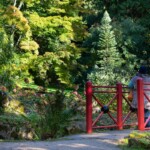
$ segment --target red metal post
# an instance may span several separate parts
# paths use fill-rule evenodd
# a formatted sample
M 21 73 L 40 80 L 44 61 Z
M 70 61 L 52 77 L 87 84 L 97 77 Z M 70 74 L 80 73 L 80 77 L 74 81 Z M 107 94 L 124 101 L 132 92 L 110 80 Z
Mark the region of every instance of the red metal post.
M 122 107 L 122 84 L 121 83 L 117 83 L 117 120 L 118 130 L 122 130 L 123 128 L 123 120 Z
M 142 79 L 138 79 L 137 82 L 137 93 L 138 107 L 138 129 L 140 130 L 144 130 L 145 126 L 144 128 L 144 93 L 143 84 L 143 80 Z
M 89 80 L 86 84 L 86 131 L 88 134 L 92 133 L 92 84 Z

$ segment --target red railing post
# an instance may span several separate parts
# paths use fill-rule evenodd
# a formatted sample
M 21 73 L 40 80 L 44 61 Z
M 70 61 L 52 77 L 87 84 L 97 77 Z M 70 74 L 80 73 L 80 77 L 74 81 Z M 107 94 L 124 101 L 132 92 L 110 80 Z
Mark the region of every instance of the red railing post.
M 145 126 L 144 128 L 144 93 L 143 84 L 143 80 L 142 79 L 138 79 L 137 82 L 137 98 L 138 102 L 137 100 L 138 104 L 138 129 L 140 130 L 144 130 Z
M 92 84 L 89 80 L 86 84 L 86 132 L 88 133 L 92 133 Z
M 118 130 L 122 130 L 123 128 L 123 120 L 122 107 L 122 84 L 121 83 L 117 83 L 117 120 Z

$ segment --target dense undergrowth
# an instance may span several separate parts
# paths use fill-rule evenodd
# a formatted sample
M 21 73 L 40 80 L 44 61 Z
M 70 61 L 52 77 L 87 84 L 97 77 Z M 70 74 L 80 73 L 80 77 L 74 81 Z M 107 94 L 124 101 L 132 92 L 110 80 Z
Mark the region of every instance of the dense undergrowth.
M 80 120 L 82 117 L 85 109 L 80 110 L 79 103 L 84 100 L 80 97 L 78 97 L 72 92 L 66 92 L 62 90 L 58 90 L 50 92 L 42 91 L 44 90 L 40 88 L 37 92 L 37 90 L 25 89 L 18 88 L 13 91 L 13 93 L 9 94 L 4 91 L 1 91 L 1 104 L 0 109 L 1 107 L 0 120 L 0 139 L 17 139 L 42 140 L 55 138 L 70 134 L 73 132 L 81 132 L 79 131 L 73 131 L 73 126 L 74 120 Z
M 39 89 L 19 88 L 14 89 L 12 93 L 8 93 L 5 89 L 1 89 L 0 94 L 0 140 L 43 140 L 52 139 L 60 137 L 67 135 L 81 132 L 85 132 L 85 95 L 80 94 L 76 91 L 69 91 L 59 90 L 45 91 L 41 86 Z M 129 137 L 121 141 L 121 145 L 122 149 L 132 149 L 130 150 L 138 149 L 142 150 L 146 149 L 150 149 L 149 145 L 150 141 L 150 134 L 145 132 L 143 133 L 138 133 L 134 132 L 129 135 Z M 105 125 L 111 123 L 109 119 L 105 113 L 101 119 L 100 125 Z M 101 97 L 97 97 L 104 103 L 108 103 L 111 97 L 102 95 Z M 100 111 L 100 109 L 97 110 L 97 104 L 93 101 L 93 113 L 94 113 L 93 117 L 98 115 L 96 113 Z M 116 104 L 112 102 L 110 109 L 112 116 L 114 111 L 115 113 Z M 123 104 L 124 109 L 127 108 L 127 105 Z M 133 122 L 133 116 L 132 119 Z

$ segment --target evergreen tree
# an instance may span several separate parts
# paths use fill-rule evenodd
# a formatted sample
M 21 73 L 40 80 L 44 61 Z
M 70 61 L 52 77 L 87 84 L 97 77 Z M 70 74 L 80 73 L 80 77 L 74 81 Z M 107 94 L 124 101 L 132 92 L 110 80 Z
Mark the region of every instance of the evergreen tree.
M 100 32 L 99 37 L 97 54 L 99 59 L 96 63 L 96 65 L 93 72 L 89 75 L 89 79 L 90 79 L 96 84 L 112 84 L 117 81 L 117 77 L 119 65 L 121 64 L 121 60 L 119 56 L 119 52 L 117 50 L 116 46 L 117 44 L 115 38 L 114 32 L 112 29 L 111 23 L 111 19 L 107 11 L 105 11 L 103 17 L 101 21 Z M 95 81 L 92 80 L 94 79 Z

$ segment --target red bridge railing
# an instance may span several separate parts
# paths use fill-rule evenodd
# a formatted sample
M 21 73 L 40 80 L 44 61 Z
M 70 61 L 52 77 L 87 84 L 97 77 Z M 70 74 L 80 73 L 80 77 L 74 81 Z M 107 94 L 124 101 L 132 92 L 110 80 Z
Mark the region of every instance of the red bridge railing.
M 122 130 L 124 126 L 131 125 L 137 125 L 136 123 L 130 124 L 125 124 L 125 121 L 128 119 L 132 112 L 130 109 L 128 113 L 124 118 L 123 113 L 123 100 L 125 100 L 128 106 L 131 107 L 131 104 L 124 95 L 124 94 L 130 92 L 126 90 L 123 89 L 127 89 L 127 87 L 123 87 L 121 83 L 119 83 L 115 86 L 93 86 L 91 82 L 89 80 L 86 84 L 86 129 L 87 133 L 92 133 L 93 129 L 108 128 L 117 128 L 118 130 Z M 143 84 L 142 80 L 138 80 L 137 84 L 138 102 L 138 129 L 140 130 L 144 130 L 148 128 L 145 128 L 145 127 L 148 120 L 144 123 L 144 96 L 148 97 L 144 92 L 144 90 L 149 90 L 147 89 L 143 89 Z M 102 104 L 100 100 L 94 95 L 96 93 L 106 93 L 108 94 L 113 93 L 114 95 L 113 97 L 106 105 Z M 114 124 L 113 125 L 97 126 L 96 125 L 96 124 L 100 119 L 104 113 L 107 113 L 109 117 L 113 120 Z M 101 111 L 98 116 L 95 120 L 93 120 L 92 115 L 92 99 L 94 99 L 101 108 Z M 109 110 L 109 107 L 115 100 L 117 104 L 117 116 L 118 117 L 114 118 Z M 106 90 L 102 90 L 102 89 L 106 89 Z M 109 89 L 111 89 L 112 90 L 107 90 Z M 150 121 L 150 118 L 148 118 L 149 119 Z
M 138 79 L 137 82 L 137 90 L 138 106 L 138 129 L 141 130 L 150 130 L 150 127 L 146 127 L 147 124 L 150 120 L 150 115 L 145 121 L 144 118 L 144 96 L 148 101 L 149 103 L 150 101 L 150 99 L 146 92 L 149 91 L 150 91 L 150 87 L 149 89 L 147 87 L 145 88 L 146 85 L 149 85 L 150 86 L 150 83 L 146 83 L 146 82 L 144 83 L 142 79 Z

